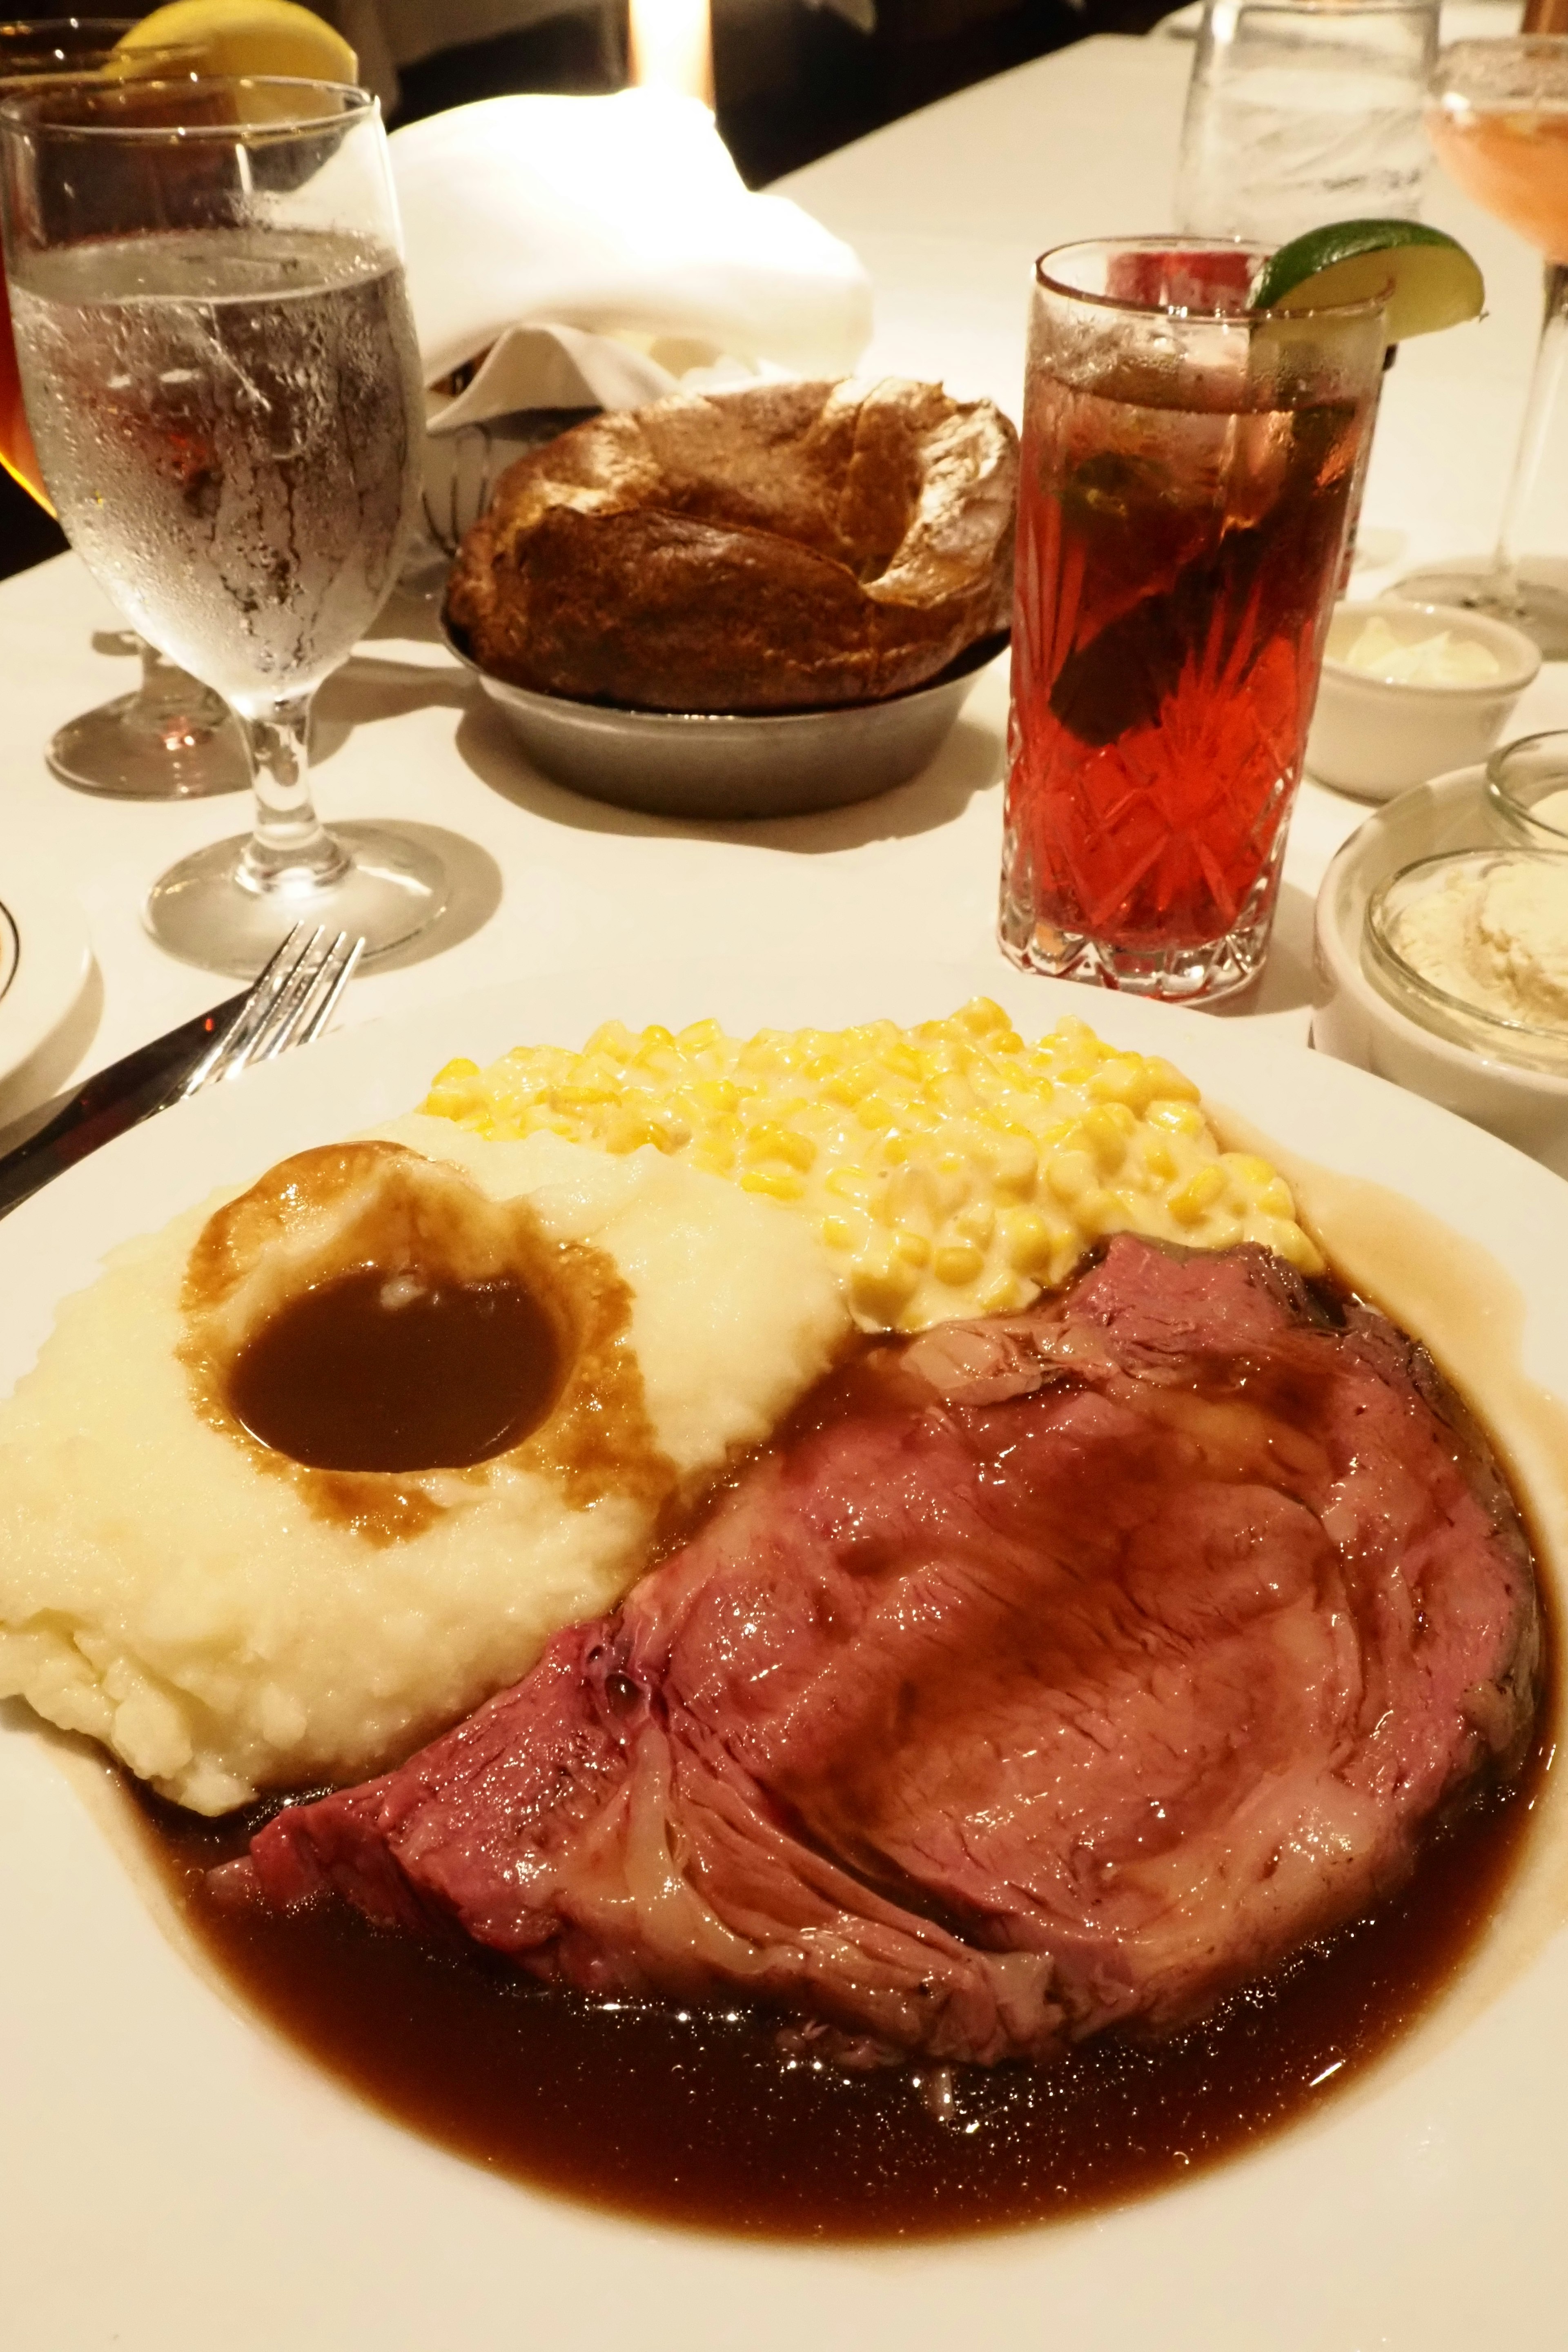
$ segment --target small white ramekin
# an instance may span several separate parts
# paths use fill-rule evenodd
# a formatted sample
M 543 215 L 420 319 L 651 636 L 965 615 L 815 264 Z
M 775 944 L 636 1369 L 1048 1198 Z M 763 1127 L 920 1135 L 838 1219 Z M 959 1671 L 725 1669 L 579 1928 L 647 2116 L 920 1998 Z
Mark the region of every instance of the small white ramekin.
M 1341 604 L 1332 617 L 1306 754 L 1306 772 L 1320 782 L 1362 797 L 1382 801 L 1435 776 L 1482 760 L 1499 740 L 1520 697 L 1542 667 L 1540 650 L 1510 623 L 1459 606 L 1407 603 L 1391 599 Z M 1379 617 L 1406 644 L 1445 630 L 1485 646 L 1501 665 L 1495 678 L 1459 686 L 1388 682 L 1352 667 L 1343 657 L 1369 618 Z
M 1505 1062 L 1426 1028 L 1389 1000 L 1373 982 L 1364 967 L 1363 948 L 1367 903 L 1378 886 L 1419 859 L 1447 851 L 1498 846 L 1500 830 L 1487 806 L 1484 769 L 1472 766 L 1410 791 L 1368 818 L 1337 853 L 1319 891 L 1315 915 L 1313 1044 L 1318 1049 L 1386 1078 L 1470 1120 L 1563 1175 L 1568 1175 L 1568 1076 Z

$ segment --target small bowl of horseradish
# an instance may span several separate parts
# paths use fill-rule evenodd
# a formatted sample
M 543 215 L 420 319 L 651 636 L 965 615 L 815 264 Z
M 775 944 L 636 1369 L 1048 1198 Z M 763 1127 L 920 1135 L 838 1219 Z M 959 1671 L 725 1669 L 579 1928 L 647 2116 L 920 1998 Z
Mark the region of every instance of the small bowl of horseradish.
M 1423 858 L 1396 871 L 1371 892 L 1364 917 L 1363 964 L 1379 992 L 1420 1025 L 1494 1060 L 1568 1076 L 1568 841 L 1560 849 L 1462 850 Z
M 1331 620 L 1306 757 L 1307 772 L 1318 781 L 1358 796 L 1380 801 L 1446 772 L 1485 759 L 1499 740 L 1521 696 L 1540 670 L 1542 656 L 1532 641 L 1505 620 L 1459 606 L 1388 600 L 1340 604 Z
M 1315 908 L 1312 1045 L 1447 1108 L 1568 1177 L 1568 836 L 1560 850 L 1531 850 L 1507 838 L 1489 798 L 1487 770 L 1476 763 L 1411 790 L 1371 813 L 1331 859 Z

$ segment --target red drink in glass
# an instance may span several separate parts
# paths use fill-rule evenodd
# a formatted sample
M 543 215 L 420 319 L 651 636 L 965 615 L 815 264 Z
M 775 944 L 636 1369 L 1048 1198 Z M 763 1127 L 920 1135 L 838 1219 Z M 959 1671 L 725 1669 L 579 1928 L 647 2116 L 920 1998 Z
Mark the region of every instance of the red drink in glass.
M 1005 950 L 1026 968 L 1175 997 L 1217 997 L 1250 982 L 1266 952 L 1289 807 L 1298 782 L 1326 627 L 1383 358 L 1379 306 L 1268 321 L 1245 310 L 1251 257 L 1146 245 L 1072 248 L 1042 263 L 1025 417 L 1001 936 Z M 1073 254 L 1097 257 L 1083 270 L 1100 285 L 1056 298 L 1050 273 Z
M 20 383 L 5 280 L 0 271 L 0 462 L 37 502 L 52 513 L 26 421 Z

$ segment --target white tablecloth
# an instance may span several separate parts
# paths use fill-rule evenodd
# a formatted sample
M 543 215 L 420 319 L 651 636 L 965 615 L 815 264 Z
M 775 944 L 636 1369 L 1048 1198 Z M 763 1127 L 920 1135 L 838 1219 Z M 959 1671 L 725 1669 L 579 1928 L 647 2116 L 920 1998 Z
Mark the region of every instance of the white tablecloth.
M 657 1018 L 659 965 L 706 954 L 763 969 L 875 954 L 965 957 L 994 952 L 1005 672 L 985 675 L 958 730 L 925 777 L 875 803 L 816 819 L 725 827 L 642 820 L 582 800 L 532 775 L 498 719 L 431 637 L 395 611 L 321 696 L 318 782 L 325 816 L 399 818 L 442 829 L 459 881 L 455 906 L 436 942 L 353 983 L 343 1017 L 361 1021 L 503 978 L 517 983 L 519 1038 L 529 1034 L 529 976 L 555 966 L 621 966 L 629 1018 Z M 1173 41 L 1100 37 L 966 91 L 795 174 L 784 187 L 858 247 L 872 272 L 879 305 L 870 368 L 943 378 L 959 394 L 989 394 L 1017 413 L 1029 262 L 1044 247 L 1078 235 L 1157 230 L 1165 225 L 1189 49 Z M 151 879 L 182 854 L 243 824 L 240 799 L 172 805 L 114 803 L 73 793 L 50 778 L 41 755 L 51 730 L 75 711 L 132 684 L 132 664 L 93 644 L 116 619 L 73 557 L 66 557 L 0 584 L 1 880 L 28 866 L 76 888 L 89 915 L 100 977 L 63 1034 L 0 1093 L 2 1119 L 216 1000 L 228 985 L 167 959 L 141 930 L 137 907 Z M 1389 379 L 1366 507 L 1364 544 L 1387 561 L 1356 583 L 1373 591 L 1411 562 L 1485 548 L 1496 523 L 1537 323 L 1538 270 L 1524 248 L 1436 182 L 1428 215 L 1471 244 L 1488 271 L 1491 310 L 1484 323 L 1406 347 Z M 1268 1020 L 1295 1040 L 1308 1034 L 1310 906 L 1328 858 L 1365 811 L 1308 783 L 1292 823 L 1278 940 L 1258 1005 L 1233 1017 Z M 1568 672 L 1547 669 L 1519 712 L 1519 729 L 1568 723 Z M 1568 498 L 1550 483 L 1541 512 L 1560 518 L 1552 551 L 1568 552 Z

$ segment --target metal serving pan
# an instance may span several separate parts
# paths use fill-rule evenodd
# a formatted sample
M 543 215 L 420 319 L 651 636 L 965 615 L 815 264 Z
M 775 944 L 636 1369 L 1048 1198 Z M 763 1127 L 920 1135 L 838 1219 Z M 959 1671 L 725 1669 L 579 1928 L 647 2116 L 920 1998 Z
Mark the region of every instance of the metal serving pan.
M 935 680 L 879 702 L 775 713 L 713 715 L 626 709 L 543 694 L 508 684 L 482 670 L 443 611 L 441 631 L 451 652 L 477 676 L 514 731 L 533 765 L 547 777 L 601 802 L 655 814 L 713 820 L 790 815 L 831 809 L 868 799 L 919 774 L 946 739 L 980 670 L 1007 646 L 1005 632 L 973 646 Z

